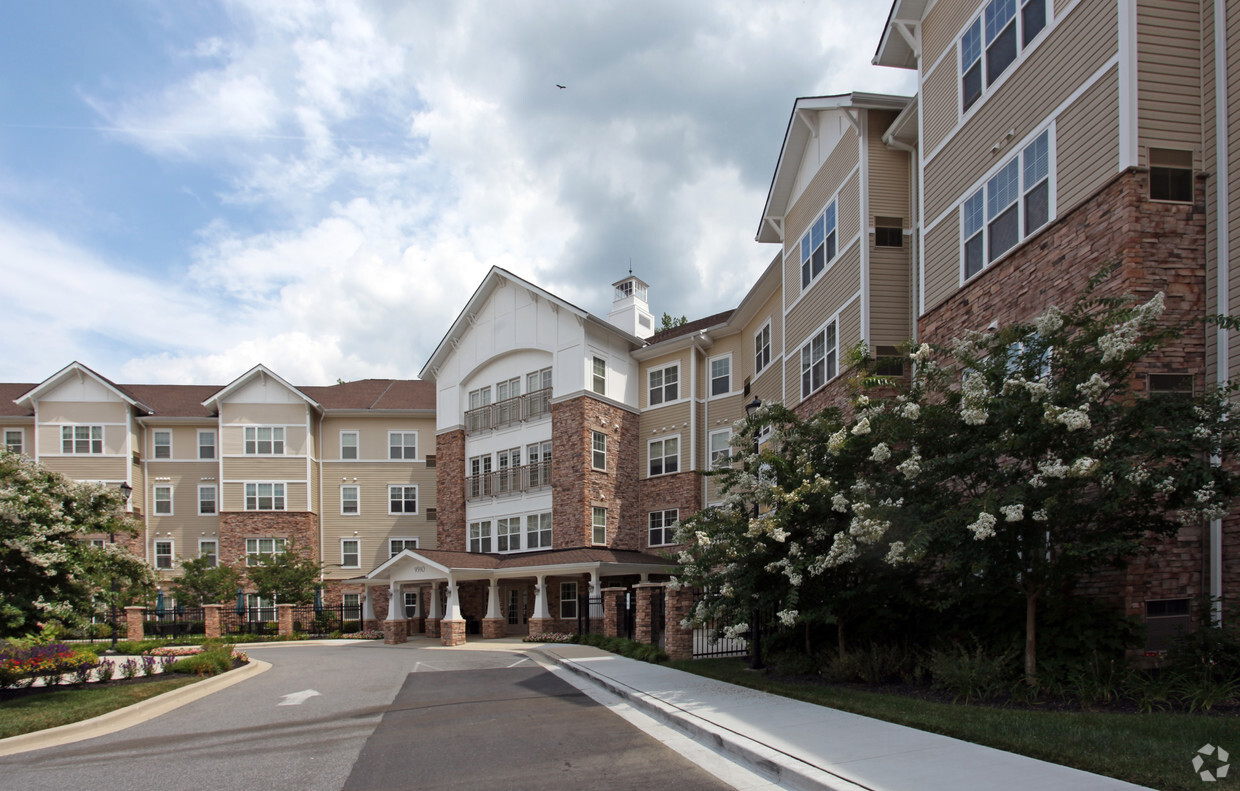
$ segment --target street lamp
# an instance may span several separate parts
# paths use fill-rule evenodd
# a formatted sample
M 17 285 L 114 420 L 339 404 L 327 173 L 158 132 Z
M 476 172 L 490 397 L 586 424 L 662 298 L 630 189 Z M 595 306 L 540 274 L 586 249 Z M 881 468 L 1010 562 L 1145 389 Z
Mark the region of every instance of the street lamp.
M 749 670 L 760 670 L 764 668 L 762 657 L 760 628 L 761 624 L 759 612 L 756 607 L 751 610 L 750 637 L 751 652 Z M 763 404 L 756 394 L 752 401 L 744 405 L 747 416 L 751 418 Z M 753 430 L 753 452 L 756 459 L 760 451 L 759 431 Z M 759 506 L 755 495 L 753 506 L 753 516 L 755 520 L 759 515 Z
M 111 643 L 108 652 L 115 654 L 117 650 L 117 639 L 116 604 L 118 596 L 118 582 L 114 567 L 111 578 L 110 620 L 111 624 Z M 120 484 L 119 489 L 123 495 L 125 504 L 128 504 L 133 488 L 127 481 Z M 109 543 L 115 545 L 115 536 L 114 531 L 109 531 Z

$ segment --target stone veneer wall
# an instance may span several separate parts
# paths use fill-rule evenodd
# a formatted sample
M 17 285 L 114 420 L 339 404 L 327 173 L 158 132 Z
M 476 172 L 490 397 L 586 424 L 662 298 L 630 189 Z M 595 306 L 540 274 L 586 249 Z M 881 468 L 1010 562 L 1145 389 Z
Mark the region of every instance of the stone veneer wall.
M 465 492 L 466 461 L 465 456 L 465 434 L 462 428 L 436 435 L 436 502 L 437 508 L 436 523 L 437 549 L 465 551 L 467 542 Z
M 318 514 L 310 512 L 272 511 L 255 511 L 233 512 L 224 511 L 219 513 L 219 561 L 224 564 L 231 564 L 244 572 L 246 565 L 246 538 L 283 538 L 292 544 L 295 551 L 313 558 L 321 558 Z
M 571 400 L 552 404 L 552 436 L 553 548 L 591 546 L 592 507 L 608 508 L 607 545 L 612 548 L 639 549 L 644 548 L 636 471 L 638 464 L 638 416 L 624 409 L 589 396 L 582 396 Z M 607 471 L 598 471 L 591 468 L 592 431 L 600 431 L 608 436 Z
M 636 547 L 645 550 L 649 549 L 649 513 L 656 510 L 679 509 L 679 515 L 682 520 L 687 518 L 702 508 L 702 477 L 697 471 L 650 478 L 644 478 L 639 481 L 638 491 L 640 507 L 637 528 Z M 657 546 L 653 551 L 676 551 L 685 545 Z

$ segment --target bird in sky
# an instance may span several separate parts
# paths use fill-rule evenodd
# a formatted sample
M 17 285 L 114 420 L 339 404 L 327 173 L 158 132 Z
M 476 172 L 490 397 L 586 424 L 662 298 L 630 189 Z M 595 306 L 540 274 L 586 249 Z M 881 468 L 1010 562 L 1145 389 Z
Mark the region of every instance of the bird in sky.
M 566 89 L 566 86 L 561 84 L 556 84 L 556 87 L 560 89 Z

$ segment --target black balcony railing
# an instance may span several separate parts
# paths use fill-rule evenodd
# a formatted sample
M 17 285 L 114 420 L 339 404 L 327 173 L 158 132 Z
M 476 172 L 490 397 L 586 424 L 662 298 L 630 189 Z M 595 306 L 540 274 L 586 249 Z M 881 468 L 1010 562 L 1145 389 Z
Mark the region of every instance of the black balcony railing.
M 497 496 L 513 494 L 545 488 L 551 486 L 551 462 L 548 460 L 518 467 L 512 467 L 472 476 L 468 476 L 465 480 L 466 496 L 468 500 L 477 500 Z
M 465 411 L 466 434 L 472 434 L 502 428 L 522 422 L 540 418 L 550 413 L 551 388 L 544 388 L 524 395 Z

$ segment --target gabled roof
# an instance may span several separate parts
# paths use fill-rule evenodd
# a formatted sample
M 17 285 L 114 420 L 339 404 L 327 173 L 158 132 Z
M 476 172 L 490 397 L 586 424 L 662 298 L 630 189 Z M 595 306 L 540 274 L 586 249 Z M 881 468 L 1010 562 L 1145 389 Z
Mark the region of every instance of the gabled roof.
M 113 393 L 119 398 L 134 407 L 148 414 L 154 412 L 151 408 L 134 397 L 124 389 L 81 363 L 75 361 L 15 399 L 19 405 L 29 406 L 33 407 L 33 403 L 48 392 L 56 388 L 68 378 L 75 375 L 91 378 Z
M 444 360 L 453 350 L 453 341 L 461 336 L 468 325 L 494 291 L 505 282 L 512 282 L 586 321 L 606 330 L 627 341 L 635 348 L 645 345 L 645 341 L 622 330 L 604 319 L 598 317 L 499 267 L 493 265 L 419 373 L 420 379 L 433 381 L 435 377 L 434 371 L 441 366 Z
M 872 61 L 873 65 L 879 65 L 899 68 L 916 69 L 919 54 L 905 35 L 912 35 L 907 28 L 902 32 L 896 26 L 902 23 L 912 26 L 919 25 L 929 5 L 928 0 L 894 0 L 878 46 Z
M 18 404 L 17 400 L 38 385 L 30 383 L 0 383 L 0 417 L 32 417 L 34 413 L 31 407 Z
M 220 389 L 218 385 L 127 385 L 121 386 L 149 405 L 154 415 L 172 417 L 213 418 L 217 415 L 214 410 L 205 406 L 203 402 Z
M 327 411 L 435 410 L 435 384 L 418 380 L 365 379 L 328 386 L 303 386 L 300 391 L 313 398 Z
M 384 579 L 389 569 L 407 559 L 435 570 L 426 575 L 426 579 L 448 574 L 465 573 L 471 576 L 475 572 L 510 572 L 514 570 L 577 566 L 620 565 L 638 567 L 659 567 L 663 569 L 675 565 L 673 561 L 651 554 L 634 550 L 623 550 L 595 547 L 579 547 L 507 554 L 490 553 L 486 554 L 449 550 L 406 549 L 390 558 L 359 579 Z
M 735 310 L 728 310 L 699 319 L 687 322 L 679 326 L 657 332 L 648 339 L 648 343 L 652 345 L 686 335 L 695 333 L 702 330 L 725 324 Z
M 798 98 L 794 103 L 756 237 L 756 242 L 782 242 L 782 230 L 774 229 L 768 219 L 782 220 L 786 215 L 794 196 L 793 192 L 801 163 L 810 141 L 814 138 L 807 124 L 797 122 L 798 114 L 847 108 L 893 110 L 901 111 L 910 99 L 904 96 L 855 92 L 829 96 Z
M 260 376 L 270 377 L 317 409 L 322 409 L 320 404 L 300 389 L 292 385 L 262 364 L 258 364 L 247 372 L 203 401 L 202 406 L 218 410 L 218 404 L 230 394 L 254 378 Z

